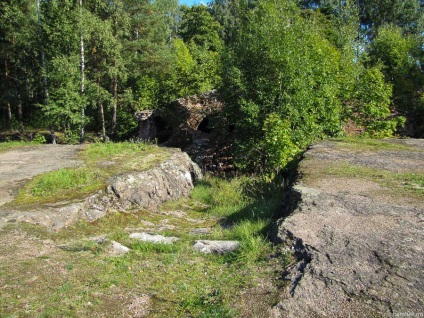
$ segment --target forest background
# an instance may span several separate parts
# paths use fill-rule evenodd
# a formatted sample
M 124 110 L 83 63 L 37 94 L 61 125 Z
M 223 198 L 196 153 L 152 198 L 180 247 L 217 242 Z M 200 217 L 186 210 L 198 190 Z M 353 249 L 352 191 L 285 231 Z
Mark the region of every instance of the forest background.
M 313 140 L 343 135 L 353 130 L 367 136 L 379 138 L 387 137 L 399 132 L 416 137 L 424 136 L 424 1 L 420 0 L 325 0 L 321 1 L 269 0 L 215 0 L 206 5 L 184 6 L 173 0 L 3 0 L 0 4 L 0 125 L 2 129 L 22 131 L 29 128 L 44 128 L 64 131 L 70 143 L 83 139 L 86 131 L 98 132 L 102 139 L 125 140 L 135 135 L 138 125 L 133 115 L 138 110 L 162 108 L 177 98 L 218 89 L 225 104 L 220 126 L 231 127 L 236 163 L 240 169 L 258 169 L 274 172 L 281 169 Z

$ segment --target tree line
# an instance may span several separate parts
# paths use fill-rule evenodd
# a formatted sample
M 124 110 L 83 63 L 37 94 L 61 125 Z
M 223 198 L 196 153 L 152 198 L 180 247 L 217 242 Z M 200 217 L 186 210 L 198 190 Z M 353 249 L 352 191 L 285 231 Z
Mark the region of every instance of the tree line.
M 103 139 L 125 139 L 132 135 L 137 126 L 132 114 L 138 110 L 165 107 L 170 100 L 218 88 L 225 103 L 224 118 L 234 129 L 234 146 L 238 167 L 249 169 L 259 168 L 273 171 L 281 169 L 304 147 L 318 138 L 343 135 L 349 129 L 377 138 L 390 136 L 400 129 L 418 137 L 424 135 L 424 1 L 420 0 L 215 0 L 206 5 L 180 6 L 177 0 L 5 0 L 0 3 L 1 125 L 4 129 L 22 130 L 26 127 L 46 127 L 65 131 L 70 141 L 83 139 L 86 130 L 99 132 Z

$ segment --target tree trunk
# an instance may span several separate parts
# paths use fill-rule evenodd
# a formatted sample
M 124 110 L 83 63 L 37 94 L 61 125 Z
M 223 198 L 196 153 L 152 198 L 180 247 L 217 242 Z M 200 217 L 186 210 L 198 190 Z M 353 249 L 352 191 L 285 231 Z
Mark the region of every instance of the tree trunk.
M 8 70 L 7 55 L 5 59 L 4 58 L 5 72 L 5 77 L 6 95 L 6 108 L 8 119 L 9 128 L 12 132 L 13 131 L 13 127 L 12 116 L 10 100 L 9 96 L 10 92 L 9 93 L 10 87 L 8 79 Z
M 106 134 L 105 121 L 104 110 L 102 101 L 102 97 L 100 95 L 99 100 L 99 110 L 100 118 L 101 122 L 102 136 L 103 141 L 106 141 Z
M 85 63 L 84 44 L 84 40 L 82 31 L 81 30 L 80 41 L 80 48 L 81 68 L 81 87 L 80 92 L 82 97 L 84 95 L 85 87 Z M 80 139 L 80 143 L 83 143 L 84 139 L 85 131 L 84 133 L 85 125 L 85 105 L 82 105 L 81 114 L 81 122 Z M 80 0 L 80 9 L 82 13 L 82 0 Z
M 115 72 L 113 80 L 113 109 L 112 118 L 111 131 L 111 135 L 114 139 L 116 136 L 117 112 L 118 102 L 118 89 L 117 58 L 117 54 L 116 49 L 115 47 L 115 51 L 114 62 Z M 117 43 L 118 38 L 117 21 L 116 13 L 115 12 L 114 23 L 114 34 L 115 42 Z
M 22 116 L 23 118 L 22 106 L 22 102 L 20 94 L 18 94 L 18 101 L 17 105 L 18 115 L 19 127 L 18 129 L 21 134 L 23 131 L 23 123 Z
M 46 104 L 49 97 L 49 93 L 47 79 L 47 74 L 46 70 L 45 57 L 44 47 L 41 43 L 41 54 L 42 72 L 44 91 L 44 103 Z M 41 15 L 40 12 L 40 0 L 36 0 L 37 12 L 37 16 L 39 29 L 40 37 L 41 39 L 42 33 Z
M 7 99 L 6 103 L 8 118 L 9 125 L 9 129 L 12 131 L 14 131 L 13 126 L 12 118 L 11 105 L 9 99 Z
M 117 112 L 118 100 L 118 80 L 116 75 L 113 80 L 113 111 L 112 116 L 111 135 L 113 137 L 115 137 L 116 133 Z

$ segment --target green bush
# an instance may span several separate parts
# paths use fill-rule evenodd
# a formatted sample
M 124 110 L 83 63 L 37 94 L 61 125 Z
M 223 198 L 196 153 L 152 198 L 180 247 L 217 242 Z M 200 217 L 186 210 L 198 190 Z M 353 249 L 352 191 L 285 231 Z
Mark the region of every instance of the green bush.
M 45 137 L 43 137 L 45 136 L 39 133 L 37 133 L 32 140 L 32 143 L 41 144 L 45 144 L 47 142 Z

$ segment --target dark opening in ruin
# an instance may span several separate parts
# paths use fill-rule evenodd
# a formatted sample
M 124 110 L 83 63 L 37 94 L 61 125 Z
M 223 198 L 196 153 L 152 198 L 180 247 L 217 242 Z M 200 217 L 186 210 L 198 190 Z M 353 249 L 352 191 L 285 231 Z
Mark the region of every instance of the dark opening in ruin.
M 158 141 L 158 143 L 163 143 L 167 141 L 168 141 L 172 134 L 172 129 L 168 124 L 162 117 L 158 116 L 154 117 L 154 121 L 156 129 L 156 137 Z
M 205 117 L 200 123 L 197 129 L 199 131 L 206 133 L 211 133 L 212 129 L 209 125 L 209 118 L 207 117 Z

